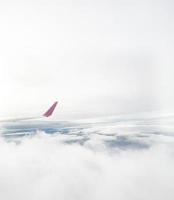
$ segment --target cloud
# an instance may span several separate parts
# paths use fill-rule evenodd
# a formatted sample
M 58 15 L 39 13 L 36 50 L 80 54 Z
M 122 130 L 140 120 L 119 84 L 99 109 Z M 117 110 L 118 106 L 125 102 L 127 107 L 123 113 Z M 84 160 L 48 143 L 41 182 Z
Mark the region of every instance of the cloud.
M 113 149 L 109 146 L 105 145 L 106 135 L 96 134 L 90 133 L 89 140 L 82 144 L 77 142 L 73 143 L 66 142 L 76 138 L 73 134 L 68 136 L 59 134 L 53 136 L 47 135 L 42 132 L 32 138 L 25 138 L 21 140 L 21 143 L 9 142 L 1 138 L 0 143 L 0 199 L 7 200 L 12 199 L 25 200 L 53 200 L 57 199 L 70 200 L 103 200 L 108 199 L 113 200 L 117 199 L 122 200 L 132 200 L 147 199 L 151 200 L 156 199 L 161 200 L 165 199 L 169 200 L 174 198 L 174 186 L 173 182 L 174 174 L 174 159 L 173 161 L 174 150 L 173 141 L 154 138 L 153 137 L 147 138 L 151 147 L 142 149 L 136 148 L 119 148 Z M 126 140 L 130 140 L 128 136 Z M 80 134 L 77 139 L 80 139 Z

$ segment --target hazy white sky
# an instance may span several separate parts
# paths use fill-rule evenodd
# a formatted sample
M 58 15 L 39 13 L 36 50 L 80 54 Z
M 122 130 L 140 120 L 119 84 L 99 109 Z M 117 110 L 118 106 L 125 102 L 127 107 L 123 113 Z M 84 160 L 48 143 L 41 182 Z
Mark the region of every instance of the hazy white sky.
M 61 104 L 56 116 L 60 118 L 79 117 L 84 117 L 98 115 L 104 115 L 164 109 L 169 109 L 173 107 L 174 93 L 174 83 L 173 79 L 174 69 L 174 59 L 173 55 L 174 49 L 174 12 L 173 14 L 174 5 L 173 1 L 138 0 L 132 1 L 107 0 L 99 1 L 94 0 L 82 1 L 75 0 L 74 2 L 68 0 L 60 1 L 51 0 L 41 1 L 37 0 L 31 1 L 7 1 L 0 0 L 0 7 L 0 88 L 1 94 L 0 109 L 1 111 L 0 116 L 4 116 L 39 113 L 55 100 L 59 100 Z

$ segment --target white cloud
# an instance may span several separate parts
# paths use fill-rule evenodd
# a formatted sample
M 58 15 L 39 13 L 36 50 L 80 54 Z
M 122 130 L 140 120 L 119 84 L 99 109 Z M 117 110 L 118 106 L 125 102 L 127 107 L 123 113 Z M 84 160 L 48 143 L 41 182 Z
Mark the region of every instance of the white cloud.
M 139 150 L 124 150 L 110 151 L 102 145 L 100 137 L 91 137 L 92 146 L 87 145 L 69 144 L 64 143 L 62 139 L 59 135 L 52 137 L 42 134 L 31 139 L 24 139 L 21 144 L 17 145 L 14 142 L 8 143 L 1 139 L 0 144 L 0 198 L 4 200 L 15 199 L 37 200 L 42 199 L 46 200 L 61 199 L 66 200 L 70 199 L 78 200 L 89 199 L 93 200 L 116 199 L 124 200 L 153 199 L 164 200 L 162 199 L 172 200 L 174 196 L 174 186 L 173 182 L 174 174 L 173 170 L 174 164 L 173 158 L 174 152 L 173 143 L 167 142 L 160 142 L 154 143 L 150 148 Z

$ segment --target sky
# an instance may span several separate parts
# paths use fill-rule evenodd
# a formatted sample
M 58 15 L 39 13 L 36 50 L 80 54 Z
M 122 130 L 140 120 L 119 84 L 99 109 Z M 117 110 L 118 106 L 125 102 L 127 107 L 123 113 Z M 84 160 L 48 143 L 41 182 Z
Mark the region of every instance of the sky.
M 121 113 L 133 113 L 157 110 L 165 110 L 174 111 L 173 101 L 174 99 L 174 83 L 173 79 L 174 69 L 174 60 L 173 56 L 174 46 L 174 25 L 173 1 L 167 0 L 136 0 L 132 1 L 108 0 L 90 0 L 86 1 L 74 0 L 73 2 L 68 0 L 60 1 L 51 0 L 9 1 L 0 0 L 0 7 L 0 89 L 1 93 L 0 108 L 0 117 L 20 116 L 38 114 L 42 113 L 53 101 L 58 100 L 60 104 L 55 116 L 58 119 L 80 118 L 110 115 L 115 115 Z

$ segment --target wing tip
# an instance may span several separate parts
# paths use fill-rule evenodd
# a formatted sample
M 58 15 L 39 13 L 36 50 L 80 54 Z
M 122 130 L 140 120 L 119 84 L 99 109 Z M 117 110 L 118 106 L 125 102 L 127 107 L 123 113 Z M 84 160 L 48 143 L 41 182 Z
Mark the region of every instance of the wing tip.
M 50 117 L 53 113 L 58 103 L 58 101 L 55 101 L 51 107 L 42 115 L 45 117 Z

